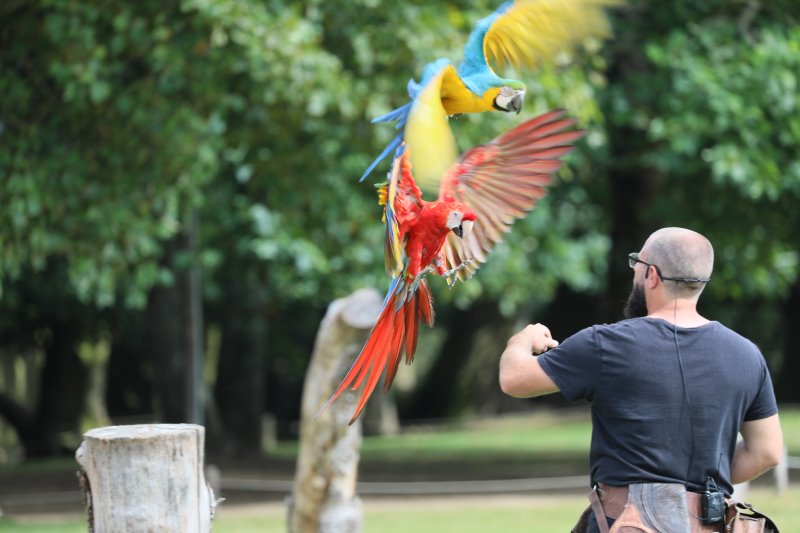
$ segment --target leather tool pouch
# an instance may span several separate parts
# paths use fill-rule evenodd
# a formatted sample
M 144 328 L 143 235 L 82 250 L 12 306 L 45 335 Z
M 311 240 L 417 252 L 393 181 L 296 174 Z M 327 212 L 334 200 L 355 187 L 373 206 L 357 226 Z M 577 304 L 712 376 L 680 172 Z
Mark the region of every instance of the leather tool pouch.
M 726 518 L 725 522 L 726 526 L 725 532 L 742 533 L 779 533 L 778 529 L 770 518 L 754 509 L 751 504 L 730 500 L 726 500 L 727 506 Z

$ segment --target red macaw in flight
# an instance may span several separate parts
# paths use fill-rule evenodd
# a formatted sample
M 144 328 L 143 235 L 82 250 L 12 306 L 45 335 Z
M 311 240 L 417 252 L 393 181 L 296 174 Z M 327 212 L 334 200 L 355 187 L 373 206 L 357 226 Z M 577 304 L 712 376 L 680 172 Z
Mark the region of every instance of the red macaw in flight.
M 523 217 L 545 194 L 553 175 L 562 166 L 561 158 L 573 150 L 573 143 L 583 135 L 583 131 L 572 129 L 574 119 L 564 118 L 565 111 L 553 111 L 528 121 L 503 134 L 488 144 L 472 148 L 448 169 L 440 181 L 438 199 L 432 202 L 425 201 L 412 173 L 408 150 L 404 150 L 395 160 L 387 183 L 379 188 L 380 203 L 385 206 L 384 215 L 386 226 L 385 261 L 387 272 L 392 278 L 380 315 L 358 357 L 323 410 L 347 388 L 357 389 L 365 386 L 350 423 L 354 422 L 363 410 L 385 368 L 384 390 L 391 386 L 404 352 L 407 365 L 411 364 L 416 349 L 420 320 L 432 327 L 434 320 L 433 299 L 425 276 L 434 271 L 447 279 L 449 285 L 471 277 L 516 219 Z

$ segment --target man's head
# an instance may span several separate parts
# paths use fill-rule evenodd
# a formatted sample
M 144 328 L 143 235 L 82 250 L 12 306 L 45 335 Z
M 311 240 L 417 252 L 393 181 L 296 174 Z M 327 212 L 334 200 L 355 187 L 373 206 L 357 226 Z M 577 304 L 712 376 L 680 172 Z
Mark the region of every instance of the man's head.
M 696 301 L 705 287 L 705 281 L 674 281 L 665 278 L 673 278 L 699 280 L 709 280 L 712 272 L 714 254 L 712 244 L 702 234 L 683 228 L 672 227 L 661 229 L 653 233 L 647 240 L 642 249 L 633 260 L 634 274 L 633 287 L 625 308 L 625 313 L 627 317 L 644 316 L 648 314 L 647 302 L 654 297 L 647 294 L 659 291 L 658 297 L 670 299 L 680 298 Z

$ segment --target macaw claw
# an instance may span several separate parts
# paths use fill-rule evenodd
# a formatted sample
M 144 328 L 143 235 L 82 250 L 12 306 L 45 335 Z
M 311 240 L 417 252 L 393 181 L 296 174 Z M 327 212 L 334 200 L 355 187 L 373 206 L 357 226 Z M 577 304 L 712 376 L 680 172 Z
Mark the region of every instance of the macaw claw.
M 414 294 L 417 290 L 419 284 L 422 278 L 426 275 L 434 272 L 434 268 L 429 265 L 424 269 L 419 272 L 414 278 L 410 286 L 409 294 Z
M 456 283 L 458 279 L 455 275 L 457 273 L 461 270 L 470 266 L 476 262 L 473 258 L 470 258 L 450 270 L 446 271 L 443 275 L 447 281 L 449 288 L 452 288 Z

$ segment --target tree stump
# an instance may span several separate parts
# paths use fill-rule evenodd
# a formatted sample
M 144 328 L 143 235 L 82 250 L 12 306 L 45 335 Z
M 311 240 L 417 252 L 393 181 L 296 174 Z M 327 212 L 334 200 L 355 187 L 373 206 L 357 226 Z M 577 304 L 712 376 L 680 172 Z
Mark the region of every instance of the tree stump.
M 301 410 L 300 441 L 294 487 L 289 504 L 289 530 L 293 533 L 359 533 L 362 529 L 362 515 L 361 502 L 355 493 L 360 446 L 362 437 L 360 419 L 348 427 L 359 394 L 348 390 L 317 417 L 320 410 L 333 393 L 363 345 L 366 335 L 377 319 L 382 303 L 379 293 L 373 289 L 361 289 L 345 298 L 334 301 L 329 307 L 318 332 L 312 357 L 305 379 Z
M 203 473 L 204 447 L 204 428 L 198 425 L 184 424 L 149 424 L 145 425 L 111 426 L 89 430 L 76 453 L 76 459 L 84 470 L 79 474 L 86 496 L 90 532 L 99 533 L 124 531 L 129 532 L 209 532 L 216 504 L 213 493 L 205 481 Z

